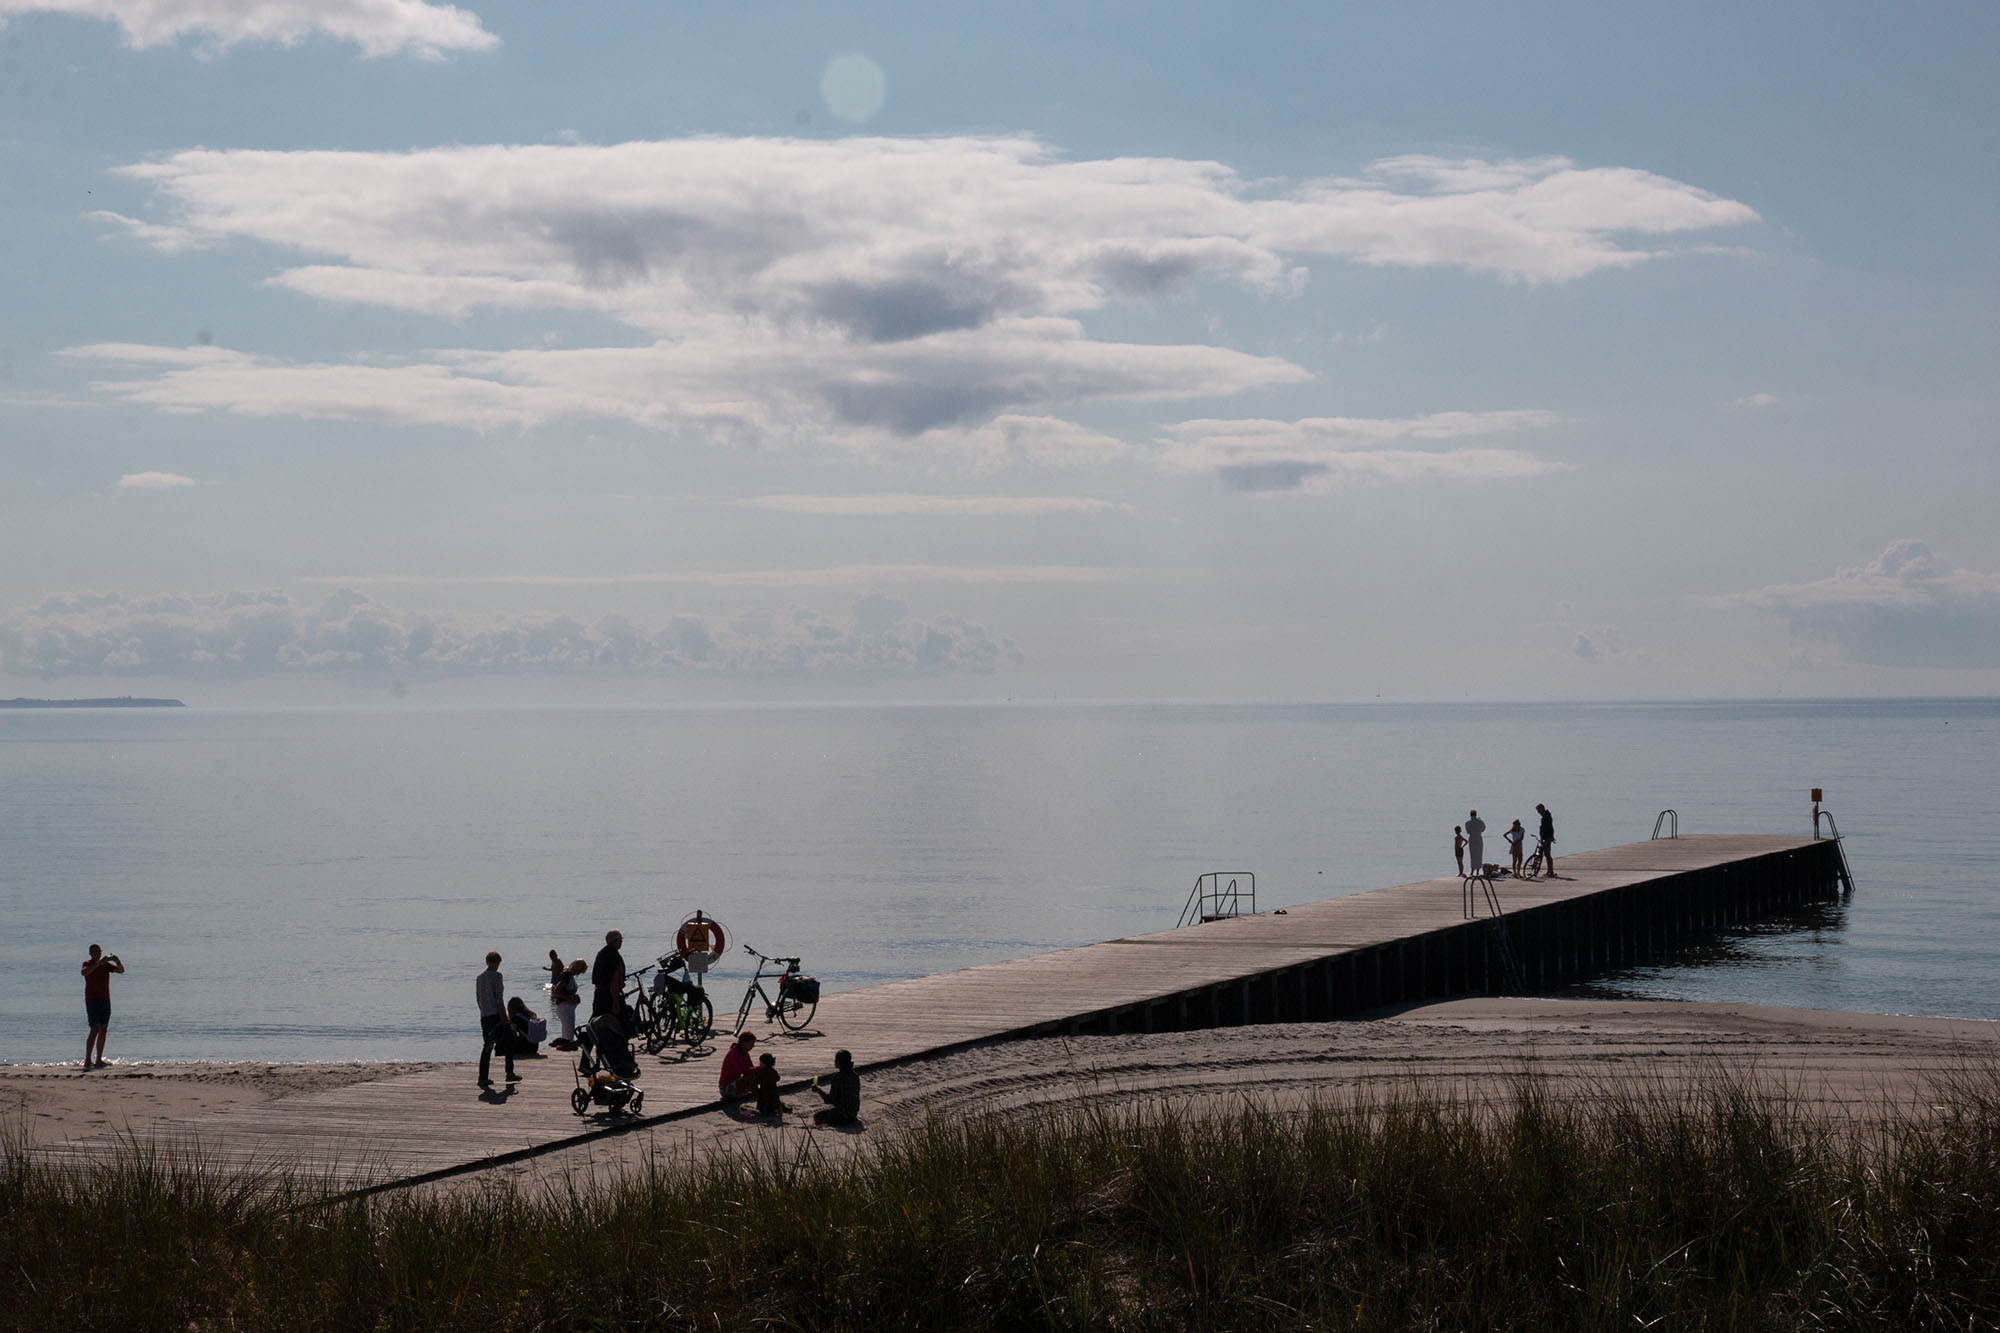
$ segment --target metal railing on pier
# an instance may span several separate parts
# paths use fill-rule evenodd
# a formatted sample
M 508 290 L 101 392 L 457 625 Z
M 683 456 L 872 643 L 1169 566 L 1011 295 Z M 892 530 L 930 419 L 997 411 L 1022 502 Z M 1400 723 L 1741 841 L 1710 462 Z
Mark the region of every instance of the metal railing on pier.
M 1256 913 L 1255 877 L 1253 872 L 1238 871 L 1234 872 L 1209 872 L 1199 876 L 1176 925 L 1180 927 Z

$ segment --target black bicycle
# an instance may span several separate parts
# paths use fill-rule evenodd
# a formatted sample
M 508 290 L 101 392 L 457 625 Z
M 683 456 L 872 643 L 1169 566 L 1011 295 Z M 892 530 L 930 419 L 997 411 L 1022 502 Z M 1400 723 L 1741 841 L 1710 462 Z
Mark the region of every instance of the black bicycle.
M 746 945 L 744 950 L 759 960 L 758 968 L 746 991 L 737 1016 L 735 1031 L 741 1032 L 755 1001 L 763 1001 L 765 1021 L 776 1020 L 788 1030 L 801 1030 L 809 1024 L 816 1010 L 820 987 L 818 981 L 799 972 L 801 961 L 798 957 L 774 957 L 764 955 Z M 783 964 L 782 970 L 769 978 L 776 983 L 777 995 L 775 1001 L 761 983 L 767 979 L 764 967 L 768 964 Z
M 645 1029 L 645 1046 L 649 1054 L 655 1054 L 676 1040 L 697 1047 L 714 1032 L 713 1005 L 698 982 L 676 982 L 669 974 L 684 967 L 686 962 L 680 954 L 662 956 L 651 987 L 650 1007 L 654 1015 L 653 1023 Z

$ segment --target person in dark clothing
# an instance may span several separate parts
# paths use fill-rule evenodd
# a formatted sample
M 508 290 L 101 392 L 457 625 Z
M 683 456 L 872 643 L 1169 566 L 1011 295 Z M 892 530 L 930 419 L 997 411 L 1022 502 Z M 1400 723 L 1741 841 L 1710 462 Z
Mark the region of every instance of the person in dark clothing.
M 830 1088 L 821 1088 L 816 1079 L 812 1090 L 829 1105 L 815 1112 L 814 1123 L 821 1126 L 841 1127 L 859 1122 L 860 1084 L 850 1051 L 843 1049 L 835 1053 L 836 1071 L 829 1080 Z
M 760 1116 L 777 1116 L 789 1111 L 790 1107 L 779 1098 L 780 1076 L 775 1066 L 775 1056 L 767 1051 L 759 1058 L 759 1066 L 752 1078 L 756 1099 L 756 1113 Z
M 625 984 L 626 971 L 620 948 L 623 934 L 615 929 L 607 932 L 605 947 L 597 954 L 591 973 L 594 990 L 591 1014 L 593 1018 L 607 1014 L 618 1015 Z
M 1547 878 L 1556 878 L 1554 854 L 1555 833 L 1553 815 L 1543 804 L 1537 803 L 1536 808 L 1540 817 L 1538 834 L 1544 858 L 1544 873 Z

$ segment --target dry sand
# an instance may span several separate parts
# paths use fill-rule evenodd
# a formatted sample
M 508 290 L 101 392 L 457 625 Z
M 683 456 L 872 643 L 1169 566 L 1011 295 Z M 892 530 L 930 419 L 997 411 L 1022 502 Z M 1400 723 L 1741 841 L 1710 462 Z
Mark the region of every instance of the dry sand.
M 111 1133 L 144 1135 L 162 1125 L 236 1107 L 268 1102 L 300 1092 L 315 1091 L 437 1067 L 433 1064 L 340 1063 L 336 1064 L 285 1064 L 174 1062 L 114 1062 L 106 1068 L 86 1071 L 79 1065 L 0 1065 L 0 1127 L 18 1125 L 31 1145 Z
M 1671 1092 L 1723 1077 L 1790 1098 L 1806 1112 L 1867 1126 L 1925 1113 L 1938 1080 L 2000 1078 L 2000 1022 L 1874 1016 L 1738 1005 L 1541 999 L 1467 999 L 1429 1004 L 1347 1021 L 1231 1028 L 1189 1033 L 1063 1038 L 997 1043 L 864 1075 L 863 1127 L 836 1131 L 809 1126 L 818 1099 L 804 1092 L 788 1098 L 795 1112 L 780 1123 L 718 1111 L 462 1177 L 450 1187 L 559 1183 L 632 1170 L 652 1158 L 744 1150 L 844 1154 L 934 1117 L 1037 1115 L 1083 1104 L 1124 1108 L 1165 1102 L 1199 1113 L 1226 1112 L 1247 1105 L 1293 1111 L 1309 1103 L 1416 1090 L 1478 1100 L 1507 1096 L 1523 1074 L 1554 1081 L 1565 1097 L 1603 1096 L 1638 1090 Z

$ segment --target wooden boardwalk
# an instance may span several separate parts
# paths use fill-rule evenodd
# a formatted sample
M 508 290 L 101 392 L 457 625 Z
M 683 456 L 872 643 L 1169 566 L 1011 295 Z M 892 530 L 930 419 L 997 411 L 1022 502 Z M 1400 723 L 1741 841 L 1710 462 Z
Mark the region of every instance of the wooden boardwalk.
M 1430 941 L 1398 998 L 1465 992 L 1482 926 L 1464 922 L 1461 880 L 1449 877 L 1295 906 L 1284 911 L 1143 935 L 825 996 L 809 1031 L 795 1034 L 759 1022 L 756 1029 L 789 1081 L 828 1071 L 836 1048 L 847 1047 L 864 1070 L 993 1040 L 1068 1029 L 1100 1031 L 1328 1016 L 1355 1009 L 1333 990 L 1336 975 L 1357 976 L 1356 957 L 1403 959 L 1410 941 Z M 726 1034 L 700 1052 L 642 1056 L 645 1119 L 637 1123 L 578 1118 L 570 1109 L 571 1063 L 560 1054 L 519 1064 L 524 1078 L 507 1096 L 479 1092 L 470 1065 L 448 1066 L 173 1122 L 156 1138 L 197 1144 L 211 1160 L 247 1166 L 284 1163 L 323 1171 L 347 1185 L 410 1183 L 614 1133 L 645 1133 L 649 1125 L 716 1110 L 716 1070 Z M 1496 885 L 1510 922 L 1571 921 L 1550 939 L 1608 963 L 1618 959 L 1577 940 L 1576 922 L 1605 919 L 1606 905 L 1661 888 L 1680 895 L 1704 873 L 1757 877 L 1756 868 L 1806 864 L 1817 877 L 1833 844 L 1805 838 L 1705 834 L 1561 856 L 1561 879 Z M 43 1149 L 64 1158 L 96 1156 L 114 1142 L 98 1137 Z M 724 1006 L 734 997 L 732 984 L 718 980 L 713 993 Z M 1382 1001 L 1380 990 L 1356 997 Z

